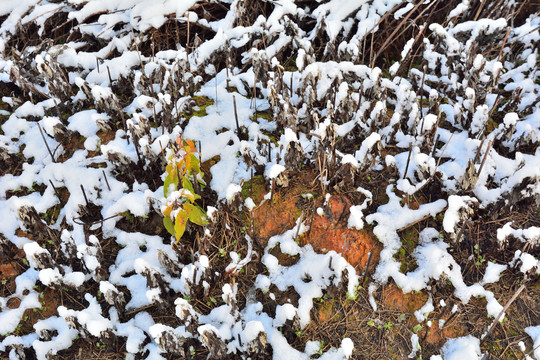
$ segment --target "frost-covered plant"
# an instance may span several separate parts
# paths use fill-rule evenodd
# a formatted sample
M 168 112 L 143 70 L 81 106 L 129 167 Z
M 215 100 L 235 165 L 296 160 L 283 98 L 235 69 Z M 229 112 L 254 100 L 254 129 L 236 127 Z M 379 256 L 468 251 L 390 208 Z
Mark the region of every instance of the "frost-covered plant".
M 201 198 L 195 190 L 205 186 L 199 158 L 197 156 L 198 152 L 193 141 L 183 139 L 179 136 L 177 139 L 178 150 L 168 157 L 168 163 L 166 167 L 166 176 L 164 182 L 163 190 L 165 199 L 162 209 L 164 226 L 171 235 L 175 236 L 176 240 L 179 241 L 185 231 L 188 220 L 198 225 L 203 225 L 208 224 L 207 214 L 195 201 Z

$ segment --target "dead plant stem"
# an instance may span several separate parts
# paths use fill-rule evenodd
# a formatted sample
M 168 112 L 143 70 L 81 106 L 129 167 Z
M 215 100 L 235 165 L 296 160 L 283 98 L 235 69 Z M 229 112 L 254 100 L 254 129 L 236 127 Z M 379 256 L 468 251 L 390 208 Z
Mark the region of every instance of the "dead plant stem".
M 486 151 L 480 166 L 478 170 L 477 175 L 478 176 L 480 175 L 487 158 L 493 142 L 491 141 L 490 141 L 487 146 Z
M 454 135 L 454 133 L 453 132 L 449 139 L 439 157 L 435 168 L 431 176 L 427 179 L 425 183 L 416 190 L 413 194 L 419 191 L 425 187 L 433 178 L 437 172 L 441 160 L 448 146 Z
M 407 174 L 410 162 L 412 151 L 412 144 L 413 143 L 409 144 L 409 149 L 408 156 L 404 173 L 403 178 L 404 179 L 406 179 Z
M 43 140 L 50 155 L 53 163 L 55 163 L 56 162 L 52 152 L 47 142 L 40 124 L 38 121 L 37 125 Z
M 481 343 L 486 339 L 492 331 L 500 319 L 509 307 L 517 298 L 520 294 L 526 287 L 526 285 L 522 284 L 514 294 L 512 297 L 506 304 L 496 317 L 486 333 L 481 338 Z

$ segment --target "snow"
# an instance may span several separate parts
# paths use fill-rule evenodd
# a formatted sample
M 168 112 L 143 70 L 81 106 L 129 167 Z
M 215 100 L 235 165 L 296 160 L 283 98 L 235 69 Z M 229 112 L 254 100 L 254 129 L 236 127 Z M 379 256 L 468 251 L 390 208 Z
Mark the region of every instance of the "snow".
M 481 280 L 480 284 L 497 283 L 501 275 L 502 272 L 506 270 L 508 266 L 503 264 L 497 264 L 492 262 L 488 262 L 483 279 Z
M 248 199 L 247 197 L 244 203 L 244 206 L 250 211 L 252 211 L 256 206 L 256 205 L 252 198 L 248 197 Z
M 479 360 L 482 358 L 482 354 L 480 350 L 480 340 L 470 335 L 466 336 L 448 340 L 445 344 L 442 349 L 443 355 L 444 360 L 461 360 L 465 359 L 470 360 Z M 434 357 L 430 358 L 433 360 Z
M 62 276 L 57 268 L 51 269 L 52 268 L 48 268 L 40 271 L 39 276 L 40 281 L 46 286 L 49 286 L 53 284 L 58 283 L 62 278 Z
M 37 293 L 33 292 L 25 296 L 17 309 L 7 309 L 3 310 L 0 314 L 0 334 L 7 334 L 11 332 L 16 328 L 26 309 L 38 308 L 41 307 L 38 297 Z
M 431 312 L 435 309 L 433 305 L 433 301 L 431 296 L 430 296 L 427 301 L 421 308 L 414 312 L 414 314 L 416 318 L 419 323 L 423 322 L 426 319 L 430 312 Z
M 277 164 L 273 164 L 267 171 L 266 176 L 270 179 L 274 179 L 278 177 L 284 170 L 285 172 L 285 168 L 283 165 Z
M 282 305 L 278 305 L 276 308 L 276 314 L 273 325 L 277 327 L 283 326 L 287 320 L 293 320 L 297 313 L 297 308 L 291 304 L 286 304 Z
M 89 137 L 95 135 L 99 129 L 97 123 L 100 120 L 105 120 L 110 119 L 108 115 L 99 113 L 94 109 L 90 110 L 85 110 L 78 112 L 69 118 L 68 119 L 69 124 L 67 128 L 79 132 L 82 136 Z
M 366 196 L 366 198 L 361 205 L 354 205 L 349 208 L 350 214 L 348 221 L 348 227 L 353 227 L 359 230 L 363 228 L 364 224 L 363 218 L 364 218 L 363 210 L 365 210 L 371 202 L 373 197 L 372 193 L 368 190 L 367 190 L 360 187 L 356 189 L 358 193 L 359 192 Z
M 424 281 L 419 282 L 417 286 L 411 284 L 403 274 L 399 272 L 399 266 L 393 259 L 392 255 L 398 250 L 401 244 L 397 230 L 422 218 L 427 215 L 435 216 L 439 212 L 443 210 L 447 204 L 445 200 L 438 200 L 432 203 L 420 206 L 418 210 L 412 210 L 407 207 L 402 207 L 400 203 L 401 199 L 392 192 L 393 185 L 389 185 L 386 190 L 386 193 L 389 197 L 389 202 L 379 207 L 377 213 L 368 215 L 366 218 L 367 223 L 378 222 L 372 231 L 384 245 L 380 255 L 381 259 L 374 276 L 378 282 L 386 283 L 389 277 L 393 277 L 397 284 L 403 288 L 411 290 L 405 290 L 406 293 L 413 290 L 413 285 L 419 291 Z
M 464 196 L 450 195 L 448 198 L 448 208 L 445 213 L 443 221 L 443 227 L 446 232 L 450 233 L 454 233 L 457 225 L 461 225 L 460 222 L 462 220 L 459 215 L 459 210 L 463 208 L 468 209 L 471 204 L 477 202 L 475 198 L 468 196 Z
M 534 357 L 539 360 L 540 356 L 540 326 L 529 326 L 524 329 L 527 334 L 533 339 Z
M 419 344 L 419 338 L 417 334 L 413 333 L 411 336 L 412 351 L 411 352 L 408 356 L 408 358 L 415 358 L 417 352 L 421 350 L 421 348 Z
M 276 285 L 281 291 L 285 291 L 289 286 L 293 287 L 300 296 L 297 311 L 301 328 L 305 327 L 310 321 L 310 312 L 313 306 L 313 299 L 323 296 L 322 290 L 332 283 L 336 284 L 342 281 L 343 274 L 346 270 L 348 281 L 346 285 L 349 294 L 355 294 L 355 288 L 358 283 L 358 277 L 352 267 L 339 255 L 335 251 L 330 251 L 325 255 L 315 253 L 309 244 L 300 249 L 293 238 L 296 234 L 296 227 L 280 235 L 272 237 L 269 241 L 261 261 L 267 268 L 270 275 L 259 275 L 256 281 L 260 283 L 266 278 Z M 268 253 L 279 242 L 282 253 L 293 255 L 300 254 L 299 262 L 289 267 L 281 266 L 276 257 Z M 298 234 L 302 234 L 307 229 L 302 226 Z
M 33 341 L 32 346 L 36 352 L 36 357 L 39 359 L 45 359 L 56 354 L 61 350 L 68 349 L 72 344 L 78 335 L 78 331 L 69 327 L 67 323 L 60 317 L 53 316 L 43 320 L 39 320 L 34 326 L 34 328 L 38 334 L 43 330 L 56 330 L 58 334 L 48 341 L 42 341 L 37 339 Z
M 365 49 L 385 19 L 398 21 L 411 14 L 415 3 L 393 0 L 352 3 L 346 0 L 319 1 L 308 7 L 290 0 L 277 0 L 264 5 L 268 11 L 249 24 L 244 21 L 242 1 L 213 2 L 129 0 L 70 0 L 59 3 L 25 0 L 4 2 L 0 10 L 0 81 L 26 94 L 1 97 L 10 110 L 1 110 L 0 159 L 9 166 L 0 183 L 0 243 L 24 250 L 27 264 L 15 279 L 16 291 L 0 298 L 0 335 L 11 333 L 0 342 L 0 356 L 16 357 L 16 346 L 35 351 L 37 359 L 45 359 L 71 347 L 76 336 L 88 336 L 91 342 L 110 333 L 125 341 L 126 358 L 165 358 L 161 342 L 169 335 L 199 343 L 206 330 L 223 340 L 228 352 L 242 357 L 263 332 L 276 358 L 307 359 L 322 348 L 318 339 L 307 339 L 303 352 L 293 348 L 279 328 L 298 321 L 301 330 L 310 324 L 315 300 L 335 288 L 355 299 L 359 283 L 357 270 L 335 251 L 322 254 L 295 241 L 309 230 L 307 220 L 263 242 L 248 228 L 234 239 L 238 247 L 226 250 L 223 274 L 215 271 L 217 255 L 200 253 L 187 236 L 178 243 L 192 250 L 188 257 L 171 247 L 171 238 L 121 230 L 126 222 L 151 222 L 166 204 L 161 204 L 163 172 L 156 172 L 156 183 L 140 183 L 140 172 L 157 171 L 149 159 L 161 158 L 178 136 L 200 143 L 201 161 L 210 164 L 208 187 L 218 200 L 203 200 L 211 224 L 203 229 L 201 242 L 220 248 L 221 234 L 215 230 L 222 207 L 233 206 L 253 171 L 271 182 L 305 170 L 304 165 L 292 170 L 287 159 L 293 145 L 299 145 L 311 167 L 322 154 L 332 163 L 354 172 L 353 202 L 346 221 L 350 231 L 371 229 L 383 247 L 367 290 L 369 304 L 377 312 L 376 291 L 392 280 L 404 293 L 433 289 L 433 283 L 447 281 L 460 305 L 477 296 L 486 298 L 486 316 L 497 317 L 503 308 L 490 286 L 503 276 L 540 274 L 540 262 L 534 249 L 540 243 L 540 228 L 515 221 L 498 225 L 495 246 L 522 245 L 503 253 L 515 254 L 510 261 L 487 261 L 477 267 L 476 281 L 465 276 L 453 241 L 466 220 L 480 222 L 475 213 L 488 213 L 503 206 L 513 212 L 521 200 L 539 203 L 540 150 L 534 148 L 540 139 L 538 64 L 539 17 L 528 16 L 518 28 L 504 18 L 471 20 L 471 1 L 463 0 L 449 10 L 444 24 L 427 24 L 426 35 L 418 45 L 413 35 L 397 52 L 403 62 L 419 46 L 418 58 L 427 64 L 425 72 L 413 65 L 406 74 L 396 72 L 401 65 L 369 67 Z M 77 310 L 61 305 L 57 315 L 36 322 L 33 332 L 19 337 L 13 334 L 26 310 L 42 307 L 36 287 L 88 289 Z M 47 33 L 49 21 L 59 14 L 73 20 L 79 39 L 45 47 L 28 46 L 16 56 L 7 47 L 19 29 L 36 25 L 38 35 Z M 149 38 L 142 32 L 157 29 L 167 22 L 195 30 L 190 41 L 165 49 L 148 49 Z M 481 359 L 479 339 L 467 334 L 460 338 L 448 340 L 435 359 Z M 418 267 L 405 273 L 395 255 L 404 245 L 403 232 L 417 226 L 419 238 L 410 254 Z M 258 289 L 275 301 L 280 298 L 272 288 L 297 292 L 298 302 L 275 303 L 275 314 L 265 312 L 254 294 Z M 24 235 L 33 231 L 18 212 L 24 206 L 33 206 L 48 232 L 44 240 Z M 161 307 L 164 301 L 173 302 L 181 325 L 173 329 L 144 307 Z M 265 268 L 245 295 L 234 279 L 253 261 Z M 337 348 L 326 348 L 320 359 L 351 359 L 356 343 L 345 337 Z M 190 300 L 198 290 L 207 298 L 210 290 L 222 293 L 206 315 L 198 313 Z M 434 321 L 435 305 L 447 306 L 432 293 L 425 304 L 414 313 L 417 322 Z M 316 216 L 324 216 L 336 173 L 331 169 L 318 175 L 327 192 L 324 205 L 314 204 Z M 481 171 L 473 188 L 463 189 L 462 180 L 469 162 L 478 156 L 472 170 Z M 477 48 L 507 36 L 499 59 Z M 190 115 L 192 96 L 213 101 L 205 107 L 206 114 Z M 67 146 L 58 134 L 63 128 L 82 142 Z M 242 63 L 222 67 L 220 60 L 237 51 Z M 419 336 L 411 334 L 411 359 L 421 350 Z M 533 326 L 524 329 L 538 348 L 540 330 Z M 274 253 L 298 258 L 292 266 L 282 265 Z M 207 16 L 211 6 L 223 6 L 223 18 Z M 250 213 L 258 208 L 253 198 L 246 198 L 242 204 Z M 65 75 L 73 95 L 58 91 Z M 281 62 L 283 53 L 290 54 L 298 69 Z M 51 64 L 66 72 L 48 79 Z M 45 216 L 62 203 L 54 223 Z M 516 94 L 520 95 L 496 104 L 499 94 Z M 429 93 L 429 107 L 420 101 L 420 92 Z M 86 201 L 95 205 L 92 214 L 84 215 Z M 6 306 L 15 297 L 22 302 L 13 310 Z M 312 44 L 323 35 L 326 40 L 318 50 Z M 133 98 L 124 99 L 123 88 L 133 89 Z M 420 201 L 418 209 L 411 209 L 409 198 Z M 127 304 L 121 304 L 115 294 L 126 294 Z M 27 90 L 22 79 L 29 80 L 36 90 Z M 217 290 L 212 287 L 218 277 L 224 283 Z M 189 190 L 182 189 L 172 194 L 170 200 Z M 298 21 L 308 21 L 313 27 L 298 26 Z M 227 222 L 237 209 L 228 209 Z M 59 200 L 56 190 L 69 195 Z M 271 112 L 271 118 L 253 116 Z M 441 193 L 429 193 L 433 184 Z M 172 275 L 170 263 L 178 266 Z M 258 97 L 251 97 L 255 85 Z M 511 49 L 520 51 L 507 57 Z
M 540 273 L 540 261 L 537 259 L 532 255 L 525 252 L 521 252 L 520 250 L 516 250 L 515 257 L 514 255 L 514 260 L 519 260 L 520 264 L 519 270 L 523 273 L 525 274 L 534 269 L 537 274 Z
M 497 229 L 497 238 L 500 243 L 505 242 L 508 237 L 512 236 L 524 242 L 529 243 L 533 245 L 537 244 L 540 240 L 540 227 L 531 227 L 524 229 L 513 229 L 511 226 L 513 222 L 507 222 L 502 228 Z
M 76 318 L 81 325 L 92 335 L 98 337 L 107 330 L 111 329 L 113 325 L 110 320 L 102 316 L 102 310 L 96 299 L 91 294 L 85 294 L 85 300 L 89 303 L 89 307 L 80 311 L 71 310 L 63 306 L 58 306 L 58 312 L 60 316 L 66 320 L 70 317 Z
M 259 321 L 250 321 L 246 323 L 243 333 L 243 342 L 245 343 L 249 343 L 257 338 L 258 334 L 262 332 L 264 332 L 264 328 L 263 324 Z
M 228 201 L 232 201 L 236 194 L 240 193 L 242 189 L 240 185 L 236 184 L 230 184 L 227 188 L 225 197 L 227 200 Z

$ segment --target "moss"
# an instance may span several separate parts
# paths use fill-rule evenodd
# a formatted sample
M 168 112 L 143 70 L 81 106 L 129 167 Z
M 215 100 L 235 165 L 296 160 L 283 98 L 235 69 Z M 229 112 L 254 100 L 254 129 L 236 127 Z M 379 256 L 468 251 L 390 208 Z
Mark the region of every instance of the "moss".
M 3 110 L 8 111 L 10 107 L 11 106 L 7 103 L 1 100 L 0 101 L 0 110 Z
M 431 106 L 430 105 L 430 102 L 428 97 L 424 96 L 420 99 L 419 98 L 419 102 L 422 108 L 427 107 Z M 423 101 L 420 101 L 421 100 Z
M 415 248 L 418 242 L 418 233 L 414 228 L 410 228 L 405 231 L 402 234 L 401 240 L 404 247 L 410 252 Z
M 207 115 L 207 113 L 206 108 L 214 104 L 214 100 L 209 98 L 205 96 L 195 96 L 191 99 L 195 101 L 197 108 L 199 109 L 194 109 L 192 113 L 187 115 L 184 111 L 182 114 L 188 121 L 191 117 L 202 117 Z
M 214 104 L 214 100 L 209 98 L 205 96 L 194 96 L 192 99 L 195 101 L 197 106 L 202 107 L 206 107 L 210 105 Z
M 272 109 L 267 109 L 263 111 L 257 111 L 257 118 L 256 120 L 255 115 L 250 116 L 250 119 L 253 121 L 257 122 L 257 119 L 260 118 L 270 121 L 274 120 L 273 119 L 273 112 L 270 110 Z
M 285 71 L 294 72 L 298 71 L 298 68 L 296 62 L 296 58 L 290 58 L 285 65 L 284 68 Z
M 410 68 L 421 69 L 422 67 L 423 62 L 423 58 L 421 57 L 414 57 L 411 65 Z
M 336 300 L 332 299 L 328 300 L 322 297 L 316 306 L 318 307 L 317 311 L 317 315 L 319 322 L 327 322 L 331 320 L 337 321 L 343 317 L 339 312 L 337 312 L 335 308 L 335 304 Z
M 0 135 L 4 135 L 4 133 L 1 127 L 9 118 L 10 116 L 10 114 L 4 115 L 0 114 Z M 9 104 L 0 100 L 0 110 L 3 111 L 9 111 L 10 107 Z
M 47 210 L 42 216 L 42 217 L 47 223 L 52 225 L 55 224 L 58 219 L 60 212 L 62 208 L 62 204 L 58 204 L 48 209 Z
M 10 190 L 6 191 L 6 198 L 8 199 L 13 196 L 22 197 L 23 197 L 35 192 L 39 192 L 42 196 L 45 191 L 46 187 L 46 186 L 42 184 L 38 184 L 34 182 L 31 187 L 23 187 L 12 190 Z
M 401 263 L 400 271 L 404 273 L 412 271 L 418 267 L 415 261 L 411 255 L 418 243 L 418 233 L 415 228 L 410 228 L 401 233 L 401 239 L 402 245 L 394 256 L 395 260 Z
M 486 125 L 486 130 L 488 134 L 495 130 L 499 125 L 499 123 L 494 120 L 494 119 L 490 117 Z
M 249 197 L 253 199 L 256 204 L 261 202 L 263 198 L 266 193 L 266 182 L 263 175 L 257 175 L 250 180 L 244 183 L 242 187 L 241 194 L 243 200 Z
M 261 130 L 261 134 L 262 133 L 268 137 L 272 143 L 276 146 L 278 146 L 278 141 L 275 135 L 271 132 L 265 130 Z
M 213 166 L 220 161 L 221 157 L 217 155 L 212 158 L 206 161 L 201 164 L 201 169 L 204 175 L 204 180 L 205 180 L 208 185 L 212 179 L 212 175 L 210 171 L 211 167 Z

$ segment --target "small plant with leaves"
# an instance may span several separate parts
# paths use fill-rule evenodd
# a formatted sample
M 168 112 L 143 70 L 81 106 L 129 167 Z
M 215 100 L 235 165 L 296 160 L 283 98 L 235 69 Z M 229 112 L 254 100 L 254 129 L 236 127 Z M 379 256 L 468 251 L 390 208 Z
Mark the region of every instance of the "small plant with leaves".
M 178 242 L 185 231 L 188 220 L 197 225 L 203 225 L 208 224 L 207 214 L 195 201 L 200 198 L 195 189 L 200 189 L 206 185 L 204 181 L 197 150 L 193 141 L 183 139 L 178 136 L 177 141 L 178 149 L 169 155 L 163 189 L 165 200 L 162 209 L 164 225 L 170 234 L 174 236 Z
M 485 257 L 483 257 L 480 253 L 479 246 L 480 245 L 476 244 L 474 246 L 474 252 L 477 257 L 476 265 L 479 266 L 480 266 L 486 261 Z
M 324 348 L 324 340 L 321 340 L 319 345 L 319 349 L 316 352 L 316 354 L 321 355 L 323 354 Z

